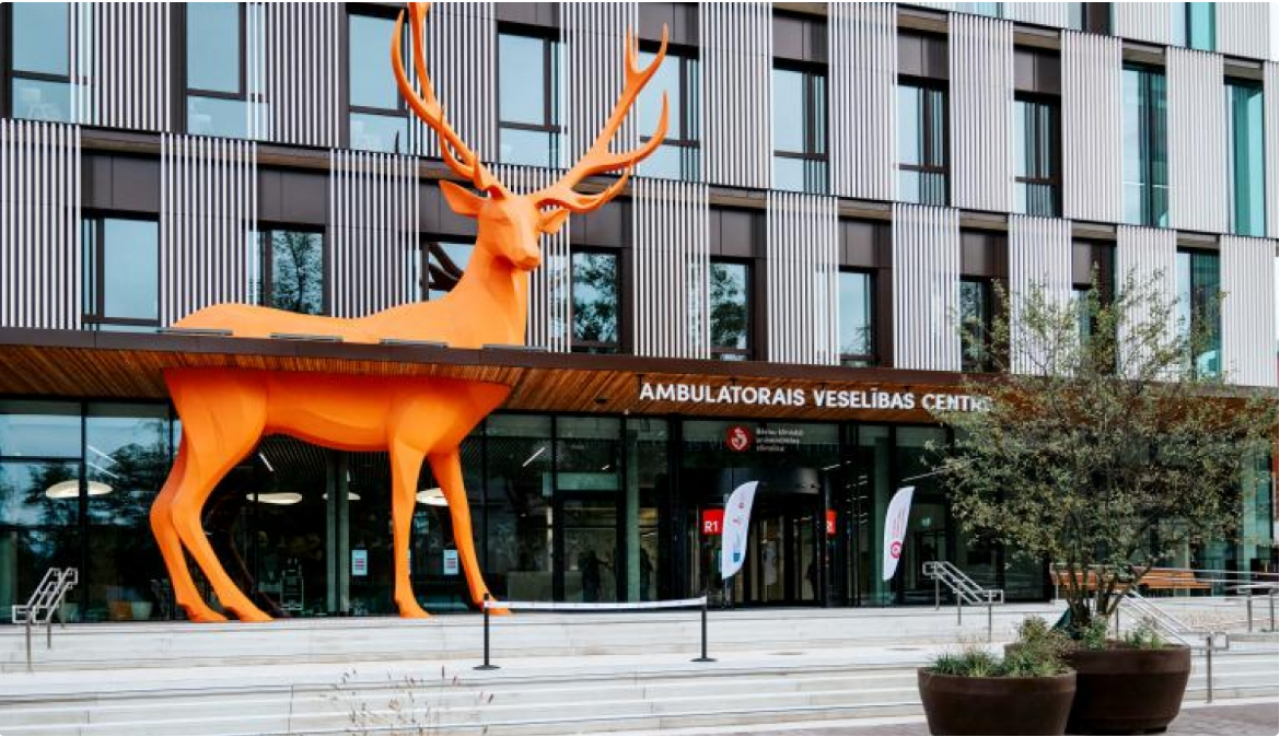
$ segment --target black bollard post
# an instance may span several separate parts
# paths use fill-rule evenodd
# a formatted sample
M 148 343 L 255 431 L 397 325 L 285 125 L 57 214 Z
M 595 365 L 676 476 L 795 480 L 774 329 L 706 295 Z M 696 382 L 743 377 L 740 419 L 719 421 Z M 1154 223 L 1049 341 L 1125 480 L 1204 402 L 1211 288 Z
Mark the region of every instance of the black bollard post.
M 494 670 L 500 667 L 491 664 L 490 659 L 490 613 L 489 608 L 490 594 L 485 592 L 483 602 L 483 654 L 484 660 L 483 664 L 473 668 L 476 670 Z
M 715 662 L 715 659 L 708 658 L 708 628 L 707 624 L 708 618 L 708 597 L 704 590 L 701 609 L 701 656 L 692 660 L 692 662 Z

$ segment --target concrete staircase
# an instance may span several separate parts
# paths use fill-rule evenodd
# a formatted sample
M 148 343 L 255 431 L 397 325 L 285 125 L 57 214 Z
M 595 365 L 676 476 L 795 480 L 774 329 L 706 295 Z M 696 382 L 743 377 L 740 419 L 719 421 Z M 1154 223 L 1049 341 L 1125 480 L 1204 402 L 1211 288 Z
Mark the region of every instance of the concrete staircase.
M 138 631 L 106 633 L 96 628 L 70 628 L 42 658 L 35 673 L 0 673 L 0 734 L 185 734 L 348 733 L 539 734 L 769 731 L 769 726 L 918 718 L 920 711 L 914 670 L 934 653 L 985 630 L 985 617 L 965 615 L 971 630 L 957 630 L 953 610 L 799 611 L 713 613 L 711 627 L 713 664 L 691 663 L 697 648 L 697 620 L 684 616 L 521 615 L 496 625 L 494 660 L 502 669 L 477 672 L 478 617 L 440 617 L 427 623 L 386 620 L 270 624 L 262 627 L 226 627 L 219 638 L 194 625 L 139 626 Z M 1278 696 L 1280 667 L 1275 640 L 1243 644 L 1214 657 L 1215 699 Z M 1006 607 L 997 625 L 997 637 L 1008 638 L 1015 622 L 1030 612 L 1051 613 L 1046 607 Z M 1187 701 L 1204 700 L 1203 657 L 1198 657 Z M 2 634 L 7 651 L 17 633 Z

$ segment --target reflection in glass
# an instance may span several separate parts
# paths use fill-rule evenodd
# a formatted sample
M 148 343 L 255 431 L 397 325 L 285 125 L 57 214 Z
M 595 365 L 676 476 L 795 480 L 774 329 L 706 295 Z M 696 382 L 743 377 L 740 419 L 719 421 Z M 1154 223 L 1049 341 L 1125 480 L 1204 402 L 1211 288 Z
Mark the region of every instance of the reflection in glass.
M 636 105 L 636 120 L 643 142 L 647 142 L 650 133 L 656 129 L 661 111 L 664 93 L 668 104 L 668 129 L 662 145 L 637 166 L 637 171 L 642 176 L 690 181 L 699 180 L 699 150 L 698 59 L 668 50 L 665 61 L 642 91 Z M 643 50 L 640 54 L 640 66 L 651 64 L 656 54 Z
M 192 3 L 187 6 L 187 87 L 191 89 L 236 94 L 243 92 L 241 82 L 241 13 L 239 4 L 226 2 Z
M 101 221 L 101 263 L 95 265 L 102 271 L 101 318 L 105 323 L 115 319 L 153 321 L 158 319 L 158 225 L 154 221 L 108 218 Z M 88 263 L 94 265 L 97 255 L 95 246 L 96 230 L 86 227 Z
M 557 419 L 556 476 L 557 492 L 562 513 L 564 562 L 563 581 L 564 601 L 611 602 L 618 599 L 620 579 L 625 579 L 625 569 L 621 570 L 622 552 L 618 544 L 618 509 L 621 472 L 620 421 L 615 418 L 585 418 L 563 417 Z
M 872 276 L 864 272 L 845 271 L 839 274 L 839 301 L 840 351 L 843 366 L 864 366 L 873 365 L 875 361 Z
M 263 285 L 262 304 L 279 309 L 306 314 L 316 315 L 324 313 L 324 291 L 325 279 L 323 237 L 320 233 L 275 230 L 266 232 L 265 241 L 270 250 L 265 255 L 270 268 L 269 280 Z
M 80 454 L 80 409 L 78 403 L 48 401 L 11 400 L 0 402 L 0 458 L 35 457 L 78 458 Z
M 457 284 L 465 272 L 474 249 L 474 244 L 431 241 L 425 244 L 427 256 L 427 298 L 433 300 L 438 299 L 449 293 Z
M 56 484 L 69 481 L 75 484 L 81 475 L 78 461 L 0 461 L 0 621 L 10 621 L 12 605 L 25 603 L 49 567 L 80 567 L 79 496 L 51 496 L 46 492 Z M 82 618 L 78 603 L 71 601 L 61 611 L 67 620 L 75 621 Z
M 544 47 L 548 42 L 542 38 L 503 33 L 499 37 L 499 116 L 502 121 L 538 125 L 546 123 L 547 107 L 548 75 L 547 60 L 544 54 Z
M 66 83 L 15 77 L 12 81 L 12 107 L 14 118 L 59 122 L 71 122 L 70 103 L 70 85 Z
M 1178 285 L 1178 314 L 1179 324 L 1184 333 L 1196 334 L 1204 343 L 1195 347 L 1200 351 L 1194 358 L 1193 368 L 1198 376 L 1218 376 L 1221 371 L 1222 330 L 1220 308 L 1221 277 L 1220 272 L 1220 258 L 1218 252 L 1200 251 L 1179 251 L 1177 255 Z
M 350 140 L 352 149 L 390 153 L 404 152 L 407 141 L 408 120 L 402 115 L 387 115 L 367 113 L 351 113 L 350 118 Z
M 1264 102 L 1263 88 L 1261 84 L 1229 79 L 1226 88 L 1227 121 L 1230 146 L 1228 154 L 1229 208 L 1232 232 L 1241 235 L 1261 237 L 1266 234 L 1266 202 Z
M 906 202 L 941 206 L 947 204 L 945 106 L 945 91 L 905 83 L 898 86 L 898 122 L 899 200 Z
M 1054 146 L 1056 139 L 1056 111 L 1050 103 L 1028 100 L 1016 100 L 1014 121 L 1015 209 L 1019 213 L 1048 217 L 1057 216 L 1055 177 L 1056 173 L 1056 160 Z
M 1168 185 L 1165 80 L 1163 74 L 1144 67 L 1126 66 L 1123 73 L 1124 112 L 1123 129 L 1124 215 L 1127 224 L 1168 227 Z
M 519 415 L 497 415 L 486 420 L 487 464 L 485 483 L 488 538 L 485 563 L 487 580 L 498 596 L 518 600 L 553 601 L 553 492 L 551 418 L 547 416 Z
M 962 370 L 966 372 L 976 372 L 988 370 L 990 366 L 989 348 L 991 317 L 991 297 L 989 283 L 983 280 L 966 279 L 961 282 L 960 303 L 962 363 Z
M 619 312 L 620 308 L 618 266 L 618 257 L 613 253 L 577 251 L 572 254 L 571 269 L 572 286 L 571 295 L 574 349 L 589 352 L 616 352 L 619 347 Z
M 12 64 L 14 71 L 38 73 L 65 77 L 69 75 L 69 45 L 70 41 L 69 18 L 70 3 L 57 3 L 17 2 L 12 4 Z
M 231 138 L 247 138 L 248 123 L 247 104 L 244 100 L 187 95 L 187 114 L 188 132 L 193 134 Z
M 387 71 L 389 39 L 394 35 L 395 21 L 388 17 L 377 17 L 352 13 L 349 17 L 349 101 L 352 106 L 396 110 L 400 104 L 400 97 L 394 76 Z
M 749 266 L 744 263 L 713 261 L 711 265 L 710 294 L 709 306 L 710 314 L 710 339 L 713 355 L 723 358 L 734 357 L 745 358 L 748 351 L 749 319 Z
M 528 130 L 504 127 L 500 129 L 500 150 L 503 163 L 531 166 L 554 167 L 559 164 L 559 133 Z

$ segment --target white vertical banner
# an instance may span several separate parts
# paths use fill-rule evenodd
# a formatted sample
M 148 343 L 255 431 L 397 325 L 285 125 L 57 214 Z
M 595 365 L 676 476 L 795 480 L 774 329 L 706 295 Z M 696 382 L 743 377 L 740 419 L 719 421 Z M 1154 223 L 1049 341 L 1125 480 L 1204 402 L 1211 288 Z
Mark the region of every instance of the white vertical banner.
M 721 578 L 727 579 L 737 573 L 741 568 L 745 559 L 751 510 L 758 482 L 750 481 L 739 486 L 732 493 L 726 505 L 722 532 L 721 567 Z
M 909 485 L 898 490 L 892 499 L 886 513 L 883 541 L 884 548 L 883 563 L 883 581 L 889 581 L 894 577 L 902 554 L 903 541 L 907 528 L 914 487 Z

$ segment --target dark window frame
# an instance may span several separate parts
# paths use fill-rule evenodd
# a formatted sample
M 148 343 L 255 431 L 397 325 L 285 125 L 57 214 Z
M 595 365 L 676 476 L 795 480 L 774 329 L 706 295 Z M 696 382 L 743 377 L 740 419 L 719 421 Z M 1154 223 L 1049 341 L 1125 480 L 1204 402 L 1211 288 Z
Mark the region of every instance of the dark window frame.
M 848 366 L 854 362 L 864 363 L 868 366 L 878 366 L 880 353 L 879 296 L 878 269 L 873 268 L 851 267 L 846 266 L 839 269 L 840 274 L 848 273 L 865 275 L 868 279 L 869 300 L 871 307 L 870 323 L 870 342 L 871 354 L 848 354 L 841 352 L 839 358 L 841 365 Z
M 313 225 L 301 225 L 282 223 L 259 224 L 257 235 L 259 250 L 259 271 L 260 279 L 258 287 L 257 304 L 275 308 L 272 299 L 274 288 L 274 250 L 271 235 L 277 232 L 304 233 L 319 236 L 321 245 L 321 315 L 331 315 L 330 292 L 332 277 L 329 252 L 326 244 L 327 234 L 324 228 Z
M 899 172 L 906 171 L 922 174 L 932 174 L 941 175 L 943 179 L 944 200 L 940 203 L 920 203 L 938 206 L 950 206 L 950 186 L 951 144 L 949 132 L 949 80 L 904 75 L 900 75 L 897 84 L 899 88 L 905 86 L 942 93 L 939 117 L 935 114 L 933 97 L 929 95 L 922 95 L 920 134 L 923 142 L 923 160 L 928 161 L 933 159 L 934 148 L 933 144 L 935 124 L 941 130 L 942 152 L 941 165 L 919 164 L 909 164 L 896 160 L 896 167 Z M 898 152 L 894 152 L 894 157 L 898 158 Z
M 15 80 L 24 79 L 43 82 L 67 84 L 69 97 L 74 95 L 74 90 L 70 89 L 74 81 L 74 72 L 70 60 L 70 51 L 73 47 L 74 40 L 71 34 L 71 13 L 75 12 L 71 2 L 61 3 L 65 6 L 67 14 L 66 31 L 69 54 L 67 61 L 68 74 L 64 76 L 44 72 L 26 71 L 17 69 L 14 63 L 13 44 L 13 34 L 18 31 L 13 16 L 14 3 L 4 3 L 0 10 L 0 31 L 4 40 L 2 53 L 3 79 L 4 94 L 0 106 L 0 112 L 5 117 L 14 118 L 13 99 Z M 78 121 L 69 120 L 72 124 Z M 71 118 L 71 110 L 67 114 Z
M 757 318 L 755 312 L 757 271 L 756 264 L 757 259 L 713 256 L 710 260 L 709 269 L 713 269 L 717 263 L 744 266 L 746 279 L 743 292 L 745 304 L 746 324 L 744 331 L 746 346 L 742 348 L 727 346 L 719 346 L 712 342 L 710 291 L 710 286 L 708 283 L 708 313 L 707 338 L 710 349 L 710 355 L 713 360 L 740 360 L 724 358 L 728 356 L 741 356 L 741 360 L 749 361 L 754 360 L 757 336 L 755 334 Z
M 1016 92 L 1014 101 L 1044 106 L 1048 108 L 1051 116 L 1048 166 L 1051 173 L 1049 177 L 1030 177 L 1014 176 L 1017 184 L 1048 186 L 1052 193 L 1052 213 L 1027 213 L 1048 217 L 1061 217 L 1062 209 L 1063 175 L 1063 147 L 1061 99 L 1055 95 L 1026 92 Z M 1035 153 L 1035 159 L 1031 168 L 1040 173 L 1044 168 L 1041 154 L 1043 147 L 1039 145 L 1041 131 L 1039 125 L 1035 125 L 1030 132 L 1034 134 L 1037 144 L 1033 146 Z
M 810 64 L 775 58 L 771 71 L 779 70 L 802 74 L 804 104 L 803 119 L 803 151 L 788 151 L 771 147 L 773 158 L 796 160 L 811 164 L 820 164 L 825 177 L 821 187 L 814 189 L 807 181 L 802 191 L 825 194 L 830 188 L 830 137 L 828 87 L 828 71 L 825 65 Z M 821 123 L 821 137 L 818 131 L 818 79 L 822 81 L 823 100 L 822 112 L 828 118 Z
M 674 60 L 678 60 L 679 99 L 681 114 L 673 129 L 670 125 L 661 145 L 680 148 L 681 159 L 681 181 L 701 181 L 701 172 L 697 171 L 696 155 L 701 147 L 700 138 L 696 135 L 700 130 L 689 130 L 691 112 L 695 107 L 690 88 L 693 77 L 691 65 L 701 61 L 696 47 L 690 47 L 669 45 L 663 64 L 669 64 Z M 640 50 L 655 54 L 661 46 L 656 42 L 641 42 Z M 694 162 L 694 176 L 690 178 L 685 170 L 686 157 Z M 653 137 L 646 131 L 642 131 L 640 138 L 642 144 L 649 142 Z M 699 119 L 696 127 L 700 129 L 703 121 Z
M 247 33 L 249 3 L 236 3 L 238 15 L 239 58 L 239 93 L 234 93 L 191 87 L 189 83 L 190 48 L 185 38 L 191 33 L 190 16 L 186 4 L 182 4 L 183 12 L 183 78 L 184 100 L 192 96 L 216 98 L 233 101 L 249 102 L 248 86 L 249 82 L 247 58 L 247 46 L 249 41 Z
M 409 152 L 407 135 L 411 121 L 408 106 L 402 95 L 396 95 L 396 109 L 356 105 L 351 102 L 351 37 L 350 28 L 352 16 L 362 16 L 384 20 L 395 20 L 400 12 L 396 9 L 365 3 L 356 4 L 344 4 L 346 9 L 345 20 L 341 25 L 341 37 L 339 41 L 342 53 L 339 82 L 342 86 L 342 100 L 345 107 L 345 114 L 340 117 L 341 137 L 345 148 L 351 149 L 351 117 L 356 114 L 377 116 L 394 119 L 401 118 L 406 121 L 406 140 L 398 140 L 390 153 L 403 154 Z M 406 47 L 409 41 L 407 35 L 401 41 L 402 51 L 407 51 Z M 401 32 L 408 34 L 408 29 Z
M 502 131 L 515 130 L 548 134 L 554 137 L 564 137 L 565 127 L 560 115 L 558 73 L 561 62 L 557 48 L 562 42 L 558 29 L 505 23 L 500 23 L 498 27 L 498 42 L 495 57 L 501 53 L 501 36 L 506 35 L 535 39 L 541 43 L 543 68 L 543 104 L 542 124 L 534 124 L 502 119 L 501 90 L 501 62 L 495 58 L 498 65 L 498 78 L 494 88 L 496 118 L 499 150 L 502 144 Z M 560 140 L 556 145 L 561 149 L 565 144 Z
M 624 307 L 626 302 L 625 285 L 625 260 L 621 251 L 615 248 L 584 246 L 571 246 L 568 262 L 569 266 L 569 314 L 568 327 L 570 351 L 576 353 L 596 353 L 621 354 L 625 352 L 627 334 Z M 615 287 L 617 299 L 616 323 L 615 328 L 616 342 L 578 340 L 576 334 L 573 292 L 574 285 L 573 268 L 573 257 L 578 254 L 607 255 L 615 259 Z
M 162 269 L 159 256 L 159 218 L 135 213 L 98 210 L 86 210 L 81 217 L 80 247 L 83 254 L 88 247 L 84 242 L 85 228 L 92 224 L 94 236 L 91 269 L 86 268 L 84 273 L 85 285 L 91 284 L 92 293 L 82 296 L 82 323 L 92 330 L 100 330 L 103 326 L 146 327 L 160 328 L 161 324 L 160 314 L 163 298 Z M 105 314 L 106 289 L 105 276 L 105 224 L 106 220 L 125 220 L 157 224 L 157 263 L 155 276 L 157 292 L 157 313 L 155 319 L 114 317 Z

